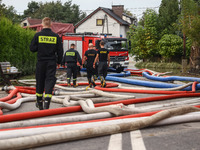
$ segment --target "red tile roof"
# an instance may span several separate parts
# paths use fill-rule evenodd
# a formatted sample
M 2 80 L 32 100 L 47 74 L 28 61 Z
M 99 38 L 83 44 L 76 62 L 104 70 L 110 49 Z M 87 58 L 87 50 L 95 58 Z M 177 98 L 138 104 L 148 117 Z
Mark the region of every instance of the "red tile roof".
M 42 23 L 42 19 L 35 19 L 29 18 L 27 19 L 30 25 L 42 24 L 40 23 Z

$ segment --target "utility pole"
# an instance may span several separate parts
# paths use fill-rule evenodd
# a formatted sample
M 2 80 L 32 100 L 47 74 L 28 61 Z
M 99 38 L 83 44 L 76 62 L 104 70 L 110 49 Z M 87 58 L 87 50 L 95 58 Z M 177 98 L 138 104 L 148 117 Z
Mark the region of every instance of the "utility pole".
M 105 13 L 104 19 L 102 31 L 103 34 L 104 32 L 105 21 L 107 24 L 107 35 L 109 33 L 108 24 L 108 19 L 106 14 Z

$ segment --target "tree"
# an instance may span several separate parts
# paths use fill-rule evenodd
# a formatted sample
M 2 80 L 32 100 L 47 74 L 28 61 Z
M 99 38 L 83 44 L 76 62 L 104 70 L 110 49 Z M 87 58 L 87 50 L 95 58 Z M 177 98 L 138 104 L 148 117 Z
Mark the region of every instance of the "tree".
M 200 22 L 199 7 L 197 3 L 195 1 L 191 0 L 182 0 L 181 3 L 181 8 L 180 23 L 183 34 L 191 39 L 192 43 L 191 53 L 190 57 L 191 71 L 195 72 L 198 71 L 199 73 L 200 65 L 200 40 L 199 42 L 200 36 Z
M 24 10 L 24 16 L 27 17 L 34 17 L 34 15 L 38 10 L 40 7 L 38 2 L 32 1 L 28 3 L 28 9 Z
M 161 34 L 162 32 L 162 35 L 167 34 L 174 34 L 176 30 L 177 29 L 173 27 L 173 24 L 177 22 L 178 18 L 178 16 L 180 13 L 179 3 L 178 0 L 162 0 L 161 3 L 160 7 L 159 8 L 159 30 Z
M 20 16 L 16 14 L 16 11 L 13 6 L 9 6 L 7 7 L 4 3 L 3 5 L 2 0 L 0 0 L 0 16 L 4 16 L 11 20 L 11 21 L 15 23 L 19 23 L 21 18 Z
M 131 46 L 132 50 L 131 53 L 136 56 L 137 59 L 150 60 L 154 57 L 159 55 L 157 48 L 158 38 L 157 25 L 158 19 L 158 15 L 155 11 L 151 9 L 147 9 L 145 13 L 144 20 L 144 27 L 140 25 L 136 26 L 132 25 L 130 29 L 129 35 L 129 39 L 131 42 Z
M 150 57 L 158 55 L 157 47 L 158 39 L 159 41 L 158 34 L 158 14 L 154 11 L 156 10 L 148 9 L 147 8 L 144 22 L 144 27 L 146 39 L 145 44 L 146 45 L 149 56 Z
M 28 9 L 24 11 L 25 17 L 29 17 L 41 19 L 48 16 L 49 17 L 54 21 L 66 23 L 71 23 L 75 24 L 76 23 L 85 17 L 86 17 L 86 13 L 85 13 L 80 10 L 78 5 L 74 4 L 73 5 L 71 0 L 69 0 L 63 4 L 61 3 L 63 2 L 59 1 L 53 2 L 55 1 L 43 3 L 42 2 L 38 3 L 34 1 L 30 2 L 28 5 Z

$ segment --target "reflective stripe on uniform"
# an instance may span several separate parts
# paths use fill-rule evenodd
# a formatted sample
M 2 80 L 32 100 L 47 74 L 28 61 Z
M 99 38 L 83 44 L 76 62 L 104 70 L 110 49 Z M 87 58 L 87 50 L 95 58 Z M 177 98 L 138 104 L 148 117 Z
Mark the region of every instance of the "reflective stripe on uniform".
M 42 94 L 36 93 L 36 96 L 41 97 L 44 95 Z
M 52 94 L 45 94 L 45 99 L 47 97 L 51 98 L 52 96 Z
M 39 36 L 38 38 L 40 39 L 38 40 L 40 44 L 41 43 L 54 44 L 58 43 L 57 42 L 57 37 L 49 36 Z
M 107 51 L 100 51 L 100 53 L 107 53 Z
M 66 56 L 75 56 L 75 52 L 66 52 Z

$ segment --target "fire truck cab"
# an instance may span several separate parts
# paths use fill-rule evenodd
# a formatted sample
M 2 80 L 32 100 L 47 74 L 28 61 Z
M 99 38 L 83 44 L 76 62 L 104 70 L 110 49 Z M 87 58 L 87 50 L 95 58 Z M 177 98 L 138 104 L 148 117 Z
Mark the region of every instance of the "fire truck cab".
M 88 49 L 88 47 L 89 43 L 93 43 L 93 45 L 95 45 L 97 51 L 100 47 L 99 44 L 101 40 L 103 40 L 105 44 L 104 47 L 109 50 L 110 58 L 110 66 L 108 67 L 112 67 L 115 68 L 117 72 L 120 72 L 124 70 L 124 68 L 127 68 L 129 64 L 128 49 L 128 43 L 126 38 L 119 37 L 115 37 L 110 35 L 102 35 L 91 33 L 68 33 L 62 36 L 63 46 L 64 52 L 65 52 L 69 49 L 71 44 L 73 43 L 76 45 L 76 49 L 79 53 L 82 58 L 83 58 L 85 53 Z

